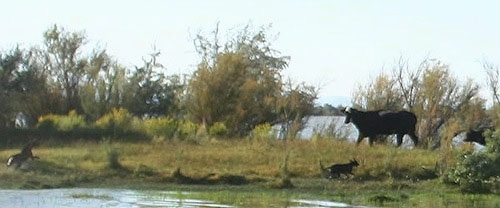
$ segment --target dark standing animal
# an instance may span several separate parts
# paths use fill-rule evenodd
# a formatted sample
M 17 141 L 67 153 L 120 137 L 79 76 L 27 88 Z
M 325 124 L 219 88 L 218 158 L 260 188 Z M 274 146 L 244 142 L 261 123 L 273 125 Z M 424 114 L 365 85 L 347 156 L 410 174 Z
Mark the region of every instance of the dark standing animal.
M 7 161 L 7 166 L 13 166 L 17 169 L 18 168 L 27 160 L 31 158 L 32 160 L 35 159 L 39 159 L 39 157 L 38 156 L 34 156 L 32 152 L 32 148 L 38 144 L 37 140 L 31 140 L 28 144 L 24 146 L 20 153 L 10 156 Z
M 486 143 L 484 135 L 483 135 L 486 129 L 481 129 L 479 130 L 470 130 L 467 132 L 466 133 L 465 139 L 462 141 L 469 142 L 475 142 L 484 146 Z
M 361 111 L 347 107 L 341 111 L 346 115 L 345 122 L 347 124 L 351 122 L 355 125 L 359 132 L 357 143 L 358 144 L 366 137 L 368 137 L 370 146 L 372 145 L 377 135 L 386 135 L 397 134 L 397 146 L 399 147 L 402 143 L 402 139 L 405 134 L 409 135 L 416 147 L 418 143 L 418 138 L 415 133 L 417 118 L 414 113 L 406 111 L 400 111 L 396 112 L 383 110 L 371 111 Z
M 348 177 L 350 176 L 347 174 L 354 175 L 352 172 L 353 168 L 359 166 L 359 164 L 357 160 L 355 159 L 352 160 L 349 161 L 351 162 L 344 164 L 335 164 L 327 168 L 324 168 L 320 160 L 320 166 L 322 170 L 323 174 L 324 177 L 328 179 L 338 178 L 343 174 Z

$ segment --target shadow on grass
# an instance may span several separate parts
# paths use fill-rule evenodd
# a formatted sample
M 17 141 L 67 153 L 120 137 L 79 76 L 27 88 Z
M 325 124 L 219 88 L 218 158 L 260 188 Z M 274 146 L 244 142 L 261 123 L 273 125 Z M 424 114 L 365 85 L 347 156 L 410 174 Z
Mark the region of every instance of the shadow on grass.
M 17 169 L 13 168 L 3 172 L 4 177 L 7 177 L 11 179 L 11 184 L 12 188 L 25 189 L 41 189 L 58 188 L 73 187 L 80 183 L 92 181 L 96 178 L 86 171 L 84 171 L 67 168 L 45 160 L 27 161 L 21 168 Z
M 265 182 L 266 180 L 262 178 L 254 178 L 250 179 L 245 176 L 239 175 L 224 174 L 220 175 L 213 173 L 211 173 L 199 178 L 186 176 L 182 173 L 180 168 L 177 168 L 171 175 L 171 181 L 180 184 L 185 184 L 208 185 L 244 185 L 252 183 Z
M 207 175 L 199 178 L 186 176 L 182 173 L 180 168 L 178 168 L 172 173 L 169 181 L 174 182 L 179 184 L 198 185 L 239 185 L 256 184 L 260 184 L 265 187 L 277 189 L 289 189 L 294 187 L 289 177 L 281 177 L 270 179 L 266 179 L 258 177 L 254 178 L 249 178 L 245 176 L 239 175 L 224 174 L 220 175 L 213 173 Z

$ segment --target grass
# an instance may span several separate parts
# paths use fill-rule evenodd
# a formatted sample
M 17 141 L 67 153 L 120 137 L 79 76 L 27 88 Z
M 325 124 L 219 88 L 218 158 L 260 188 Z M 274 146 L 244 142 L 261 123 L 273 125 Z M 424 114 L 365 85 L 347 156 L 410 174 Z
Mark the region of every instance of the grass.
M 113 199 L 113 197 L 106 195 L 102 195 L 86 194 L 75 194 L 71 195 L 72 198 L 85 199 L 96 199 L 109 200 Z
M 33 150 L 34 155 L 40 156 L 39 160 L 29 161 L 30 165 L 26 170 L 15 170 L 11 168 L 0 168 L 0 188 L 28 189 L 70 187 L 94 187 L 148 189 L 159 189 L 195 191 L 204 199 L 225 203 L 247 206 L 271 205 L 275 202 L 293 198 L 307 198 L 336 201 L 351 204 L 397 207 L 403 206 L 420 207 L 467 207 L 471 206 L 482 207 L 494 206 L 500 203 L 500 197 L 494 194 L 476 195 L 461 194 L 456 187 L 442 184 L 439 180 L 439 168 L 444 164 L 453 164 L 455 156 L 460 150 L 433 151 L 421 149 L 403 149 L 382 145 L 369 146 L 364 144 L 358 146 L 341 140 L 321 139 L 310 141 L 252 141 L 243 139 L 227 140 L 212 140 L 195 142 L 165 141 L 157 143 L 149 142 L 128 143 L 124 142 L 79 142 L 65 145 L 46 142 Z M 321 177 L 319 161 L 326 165 L 346 162 L 355 157 L 361 165 L 354 169 L 354 176 L 347 180 L 337 180 L 329 181 Z M 17 153 L 20 149 L 4 149 L 0 154 L 0 158 L 6 159 L 9 155 Z

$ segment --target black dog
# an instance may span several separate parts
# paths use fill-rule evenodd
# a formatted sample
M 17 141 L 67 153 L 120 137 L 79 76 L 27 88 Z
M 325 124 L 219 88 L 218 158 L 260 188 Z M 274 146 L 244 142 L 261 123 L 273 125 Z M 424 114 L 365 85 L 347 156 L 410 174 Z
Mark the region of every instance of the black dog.
M 352 160 L 349 161 L 351 162 L 344 164 L 335 164 L 327 168 L 324 168 L 320 160 L 320 165 L 323 172 L 323 176 L 328 179 L 338 178 L 343 174 L 348 177 L 350 176 L 347 174 L 354 175 L 352 172 L 353 168 L 359 166 L 359 164 L 357 160 L 355 159 Z
M 32 152 L 32 148 L 38 144 L 37 140 L 31 140 L 28 144 L 24 146 L 20 153 L 13 155 L 9 157 L 6 164 L 8 167 L 12 165 L 13 166 L 17 169 L 18 168 L 27 160 L 31 158 L 32 160 L 35 159 L 39 159 L 39 157 L 38 156 L 34 156 Z

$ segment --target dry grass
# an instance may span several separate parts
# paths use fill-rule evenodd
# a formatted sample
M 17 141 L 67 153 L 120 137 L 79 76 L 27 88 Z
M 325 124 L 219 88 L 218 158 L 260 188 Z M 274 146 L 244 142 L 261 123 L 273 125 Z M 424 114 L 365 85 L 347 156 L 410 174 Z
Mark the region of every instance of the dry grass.
M 183 174 L 195 177 L 201 177 L 211 174 L 225 174 L 264 177 L 274 177 L 279 176 L 284 162 L 287 156 L 287 170 L 292 177 L 301 177 L 305 178 L 320 177 L 319 161 L 326 165 L 346 162 L 355 157 L 360 163 L 359 167 L 355 168 L 355 174 L 360 178 L 406 177 L 400 174 L 411 174 L 419 171 L 424 167 L 432 170 L 436 164 L 441 162 L 442 156 L 441 152 L 416 149 L 411 150 L 382 145 L 369 146 L 364 144 L 357 146 L 351 143 L 339 140 L 321 139 L 310 141 L 297 140 L 287 141 L 270 141 L 258 142 L 239 139 L 234 140 L 208 140 L 195 143 L 172 141 L 167 141 L 159 143 L 107 143 L 99 142 L 79 143 L 61 147 L 42 146 L 33 150 L 34 154 L 51 163 L 68 168 L 92 171 L 96 171 L 106 167 L 108 154 L 111 150 L 117 152 L 119 161 L 123 166 L 132 169 L 142 166 L 147 166 L 164 175 L 169 175 L 179 167 Z M 0 157 L 6 158 L 17 150 L 5 150 L 0 153 Z

